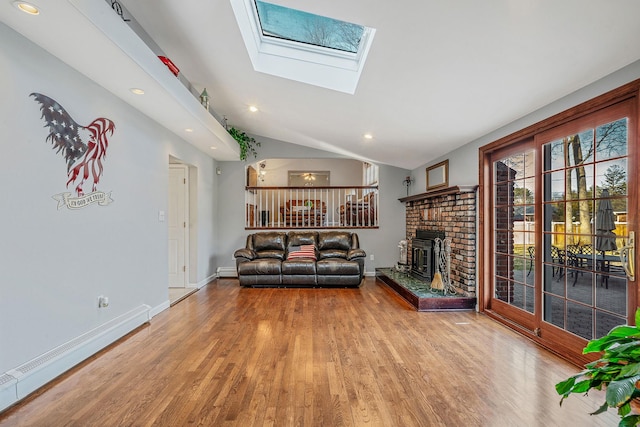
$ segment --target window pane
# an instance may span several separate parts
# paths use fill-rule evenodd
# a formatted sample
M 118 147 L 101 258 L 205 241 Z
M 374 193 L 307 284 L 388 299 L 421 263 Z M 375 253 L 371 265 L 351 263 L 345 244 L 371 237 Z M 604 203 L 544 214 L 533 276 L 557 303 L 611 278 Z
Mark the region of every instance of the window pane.
M 495 186 L 495 203 L 498 205 L 502 205 L 509 204 L 513 202 L 513 197 L 512 190 L 513 192 L 513 187 L 512 183 L 508 183 L 500 183 Z
M 525 293 L 525 304 L 524 309 L 529 312 L 532 313 L 534 312 L 534 306 L 535 298 L 534 300 L 535 288 L 532 286 L 526 286 L 524 287 Z
M 525 305 L 524 300 L 525 299 L 524 292 L 524 285 L 518 283 L 514 283 L 513 286 L 513 296 L 510 302 L 513 306 L 523 309 Z
M 569 136 L 565 139 L 567 146 L 568 162 L 568 166 L 573 166 L 582 165 L 586 163 L 593 162 L 594 158 L 593 153 L 593 137 L 594 133 L 591 129 L 575 135 Z
M 512 284 L 509 280 L 504 278 L 496 277 L 495 280 L 495 298 L 502 301 L 506 302 L 510 302 L 510 296 L 512 293 L 512 287 L 511 289 Z
M 587 165 L 585 166 L 577 167 L 572 169 L 568 169 L 566 176 L 567 182 L 566 191 L 570 194 L 572 199 L 584 199 L 593 195 L 592 191 L 594 183 L 594 172 L 593 165 Z
M 627 163 L 626 159 L 620 159 L 613 161 L 609 161 L 596 164 L 596 181 L 600 190 L 605 189 L 607 189 L 610 196 L 625 195 L 627 194 Z M 599 190 L 599 195 L 602 193 Z
M 567 287 L 567 298 L 580 302 L 591 305 L 593 300 L 593 292 L 592 273 L 575 270 L 569 270 L 569 283 Z
M 544 168 L 545 171 L 559 169 L 565 167 L 565 159 L 564 140 L 557 140 L 550 143 L 544 145 L 544 151 L 545 155 Z
M 609 332 L 613 327 L 626 324 L 626 319 L 621 317 L 617 317 L 609 314 L 597 311 L 596 314 L 596 334 L 595 338 L 599 338 L 609 333 Z
M 598 161 L 627 155 L 627 117 L 614 122 L 599 126 L 596 132 L 596 159 Z
M 566 203 L 548 203 L 544 205 L 545 221 L 545 231 L 560 232 L 564 232 L 565 204 Z M 556 227 L 557 224 L 560 227 Z
M 573 224 L 571 230 L 566 230 L 567 233 L 572 233 L 585 235 L 577 239 L 569 242 L 573 244 L 591 243 L 591 238 L 589 237 L 593 232 L 593 225 L 592 221 L 594 209 L 593 210 L 594 204 L 592 200 L 583 200 L 582 201 L 569 203 L 566 205 L 569 209 L 569 213 Z
M 564 276 L 561 276 L 561 269 L 555 266 L 549 265 L 545 265 L 544 290 L 545 292 L 564 297 L 565 295 L 565 283 Z
M 531 177 L 535 176 L 535 153 L 534 151 L 530 151 L 525 153 L 525 169 L 524 171 L 525 177 Z
M 593 338 L 593 333 L 592 329 L 593 321 L 593 310 L 589 307 L 568 301 L 567 302 L 567 325 L 566 329 L 570 332 L 589 340 Z
M 517 180 L 513 183 L 515 188 L 513 189 L 514 193 L 513 202 L 515 204 L 523 204 L 527 202 L 527 197 L 530 192 L 526 187 L 524 178 L 519 180 Z
M 610 276 L 608 278 L 608 287 L 602 286 L 602 276 L 597 274 L 596 291 L 596 307 L 624 317 L 627 315 L 626 294 L 626 278 L 622 277 Z
M 256 4 L 263 35 L 270 37 L 278 38 L 350 52 L 357 53 L 360 42 L 364 32 L 364 27 L 359 25 L 309 13 L 257 0 Z
M 503 162 L 508 168 L 511 179 L 520 179 L 525 177 L 525 157 L 524 152 L 520 154 L 514 155 L 508 158 L 503 160 Z
M 544 299 L 544 321 L 545 321 L 561 328 L 564 328 L 565 309 L 564 304 L 564 300 L 547 294 Z
M 566 171 L 562 170 L 544 174 L 545 195 L 544 199 L 545 201 L 560 200 L 565 200 L 565 172 Z

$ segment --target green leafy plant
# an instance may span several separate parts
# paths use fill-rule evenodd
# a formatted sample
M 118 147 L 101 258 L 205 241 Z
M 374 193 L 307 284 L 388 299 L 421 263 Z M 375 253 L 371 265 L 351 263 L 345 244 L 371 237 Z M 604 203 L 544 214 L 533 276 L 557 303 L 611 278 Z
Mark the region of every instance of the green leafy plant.
M 247 158 L 248 153 L 251 153 L 256 159 L 257 155 L 256 147 L 261 146 L 261 143 L 256 141 L 254 138 L 249 136 L 244 132 L 232 126 L 228 131 L 231 136 L 237 141 L 240 147 L 240 160 L 245 161 Z
M 581 393 L 587 394 L 589 390 L 594 389 L 601 390 L 606 389 L 605 401 L 602 406 L 590 415 L 600 414 L 607 411 L 609 407 L 617 409 L 620 420 L 619 427 L 640 426 L 640 414 L 632 412 L 632 404 L 634 407 L 640 396 L 640 329 L 636 326 L 629 326 L 623 325 L 614 327 L 608 334 L 598 339 L 591 340 L 583 350 L 583 354 L 598 352 L 604 352 L 601 358 L 586 365 L 584 370 L 578 374 L 556 384 L 556 390 L 562 397 L 560 403 L 572 393 Z M 640 325 L 640 308 L 635 313 L 635 324 Z

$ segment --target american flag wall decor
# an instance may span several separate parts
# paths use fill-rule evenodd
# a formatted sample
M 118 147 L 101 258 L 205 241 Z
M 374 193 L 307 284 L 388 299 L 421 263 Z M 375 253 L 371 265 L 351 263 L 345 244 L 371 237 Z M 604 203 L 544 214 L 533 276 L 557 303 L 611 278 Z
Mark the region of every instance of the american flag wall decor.
M 68 192 L 57 194 L 52 197 L 58 201 L 58 209 L 64 206 L 70 209 L 78 209 L 96 203 L 104 206 L 112 202 L 111 193 L 106 193 L 98 190 L 98 185 L 103 172 L 103 164 L 109 144 L 108 137 L 113 135 L 115 128 L 113 121 L 101 117 L 94 120 L 87 126 L 79 125 L 58 102 L 48 96 L 38 93 L 30 93 L 40 105 L 41 116 L 49 133 L 44 141 L 51 143 L 53 149 L 65 159 L 67 166 L 67 176 L 66 187 L 74 186 L 75 195 Z M 91 193 L 84 193 L 90 184 Z

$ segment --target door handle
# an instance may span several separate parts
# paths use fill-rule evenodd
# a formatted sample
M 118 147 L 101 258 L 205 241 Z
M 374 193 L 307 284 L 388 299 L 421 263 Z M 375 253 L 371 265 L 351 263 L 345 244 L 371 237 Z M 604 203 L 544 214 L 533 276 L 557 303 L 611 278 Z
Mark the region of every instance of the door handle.
M 635 232 L 630 230 L 628 241 L 626 245 L 620 250 L 620 257 L 622 266 L 626 273 L 629 281 L 635 281 L 634 269 L 635 257 Z

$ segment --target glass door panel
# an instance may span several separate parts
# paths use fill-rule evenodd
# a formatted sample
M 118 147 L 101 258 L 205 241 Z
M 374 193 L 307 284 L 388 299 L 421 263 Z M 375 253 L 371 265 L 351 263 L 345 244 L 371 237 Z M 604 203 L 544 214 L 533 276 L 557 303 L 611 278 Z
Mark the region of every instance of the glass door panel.
M 535 313 L 535 272 L 534 268 L 535 258 L 535 151 L 530 149 L 503 157 L 493 162 L 493 205 L 494 237 L 494 277 L 493 298 L 526 313 Z
M 628 152 L 628 119 L 622 118 L 574 131 L 568 126 L 567 133 L 548 141 L 541 135 L 543 159 L 542 181 L 543 185 L 543 230 L 544 276 L 542 282 L 544 307 L 541 320 L 587 340 L 599 337 L 607 333 L 613 326 L 626 323 L 629 315 L 627 280 L 620 263 L 620 251 L 628 238 L 627 222 Z M 552 134 L 558 135 L 557 128 Z

